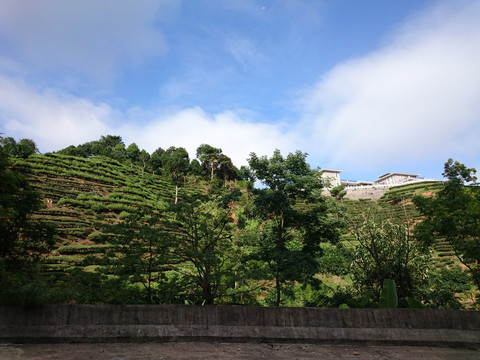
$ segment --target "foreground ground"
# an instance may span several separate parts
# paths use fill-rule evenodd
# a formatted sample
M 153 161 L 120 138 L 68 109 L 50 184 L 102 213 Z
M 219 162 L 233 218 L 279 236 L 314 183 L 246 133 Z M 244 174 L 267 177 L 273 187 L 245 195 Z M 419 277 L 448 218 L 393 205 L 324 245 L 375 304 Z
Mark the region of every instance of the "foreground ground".
M 141 359 L 163 360 L 174 359 L 190 360 L 195 359 L 246 359 L 250 360 L 261 359 L 299 360 L 304 359 L 434 359 L 450 359 L 475 360 L 480 359 L 480 349 L 473 350 L 436 347 L 390 346 L 333 345 L 290 344 L 209 343 L 192 342 L 188 343 L 143 343 L 99 344 L 48 344 L 0 345 L 0 360 L 74 359 L 82 360 L 89 359 L 116 359 L 120 360 Z

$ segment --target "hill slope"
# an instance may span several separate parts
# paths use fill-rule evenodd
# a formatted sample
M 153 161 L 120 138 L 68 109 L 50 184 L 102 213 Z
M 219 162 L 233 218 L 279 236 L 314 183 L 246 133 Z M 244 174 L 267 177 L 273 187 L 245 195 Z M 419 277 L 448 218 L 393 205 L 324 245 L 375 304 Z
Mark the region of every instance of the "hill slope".
M 34 188 L 41 193 L 46 207 L 34 215 L 53 224 L 58 234 L 57 248 L 45 262 L 47 270 L 61 270 L 73 265 L 80 265 L 84 255 L 105 251 L 105 245 L 96 242 L 98 232 L 104 223 L 116 222 L 128 213 L 140 208 L 161 206 L 174 201 L 175 189 L 172 185 L 155 175 L 144 173 L 138 168 L 127 166 L 109 158 L 101 157 L 85 158 L 56 154 L 32 155 L 26 160 L 18 160 L 13 167 L 19 171 L 26 172 Z M 179 191 L 190 192 L 193 188 L 187 186 Z

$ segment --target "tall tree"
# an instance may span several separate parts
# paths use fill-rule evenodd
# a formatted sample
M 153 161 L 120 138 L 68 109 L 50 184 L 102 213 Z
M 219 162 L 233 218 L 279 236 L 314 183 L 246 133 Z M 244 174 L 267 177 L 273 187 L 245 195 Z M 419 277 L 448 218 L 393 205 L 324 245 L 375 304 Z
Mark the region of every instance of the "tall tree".
M 149 163 L 150 158 L 150 154 L 145 150 L 143 148 L 140 152 L 139 157 L 139 161 L 141 162 L 142 166 L 142 177 L 146 168 Z
M 217 173 L 224 179 L 234 176 L 234 168 L 230 158 L 222 153 L 222 149 L 213 147 L 207 144 L 201 144 L 197 149 L 196 156 L 201 162 L 204 169 L 210 173 L 210 178 L 212 182 L 214 178 L 214 173 Z
M 105 136 L 101 136 L 100 140 L 98 142 L 106 148 L 110 150 L 110 151 L 114 149 L 117 145 L 124 144 L 121 136 L 115 135 L 107 135 Z
M 232 208 L 225 203 L 223 198 L 207 199 L 203 197 L 197 197 L 184 200 L 170 207 L 165 214 L 163 224 L 167 233 L 171 236 L 176 244 L 172 249 L 172 256 L 183 264 L 177 268 L 185 283 L 185 287 L 192 290 L 193 301 L 208 304 L 214 304 L 224 295 L 228 288 L 232 286 L 227 280 L 233 277 L 235 268 L 239 265 L 238 252 L 232 235 L 233 223 L 230 213 Z
M 419 196 L 414 199 L 415 204 L 424 218 L 416 227 L 415 232 L 418 239 L 427 246 L 431 246 L 439 239 L 444 239 L 451 247 L 457 257 L 469 271 L 476 286 L 480 290 L 480 187 L 476 184 L 475 169 L 467 167 L 459 162 L 450 159 L 445 163 L 443 175 L 448 178 L 444 188 L 433 197 L 425 197 Z
M 277 149 L 271 158 L 259 157 L 254 153 L 250 154 L 249 165 L 255 179 L 260 180 L 267 188 L 258 191 L 258 195 L 255 201 L 255 212 L 266 222 L 262 225 L 263 229 L 259 240 L 260 246 L 256 254 L 257 258 L 267 263 L 270 270 L 270 276 L 274 279 L 276 295 L 275 305 L 279 306 L 281 302 L 282 287 L 288 282 L 296 281 L 309 282 L 319 270 L 316 258 L 321 253 L 320 243 L 324 241 L 335 241 L 338 236 L 337 229 L 338 225 L 334 217 L 328 216 L 329 208 L 324 198 L 320 195 L 323 185 L 317 170 L 312 170 L 306 161 L 306 154 L 299 151 L 289 154 L 285 159 Z
M 126 149 L 126 156 L 128 160 L 130 160 L 131 165 L 132 165 L 138 162 L 140 157 L 140 150 L 136 144 L 135 143 L 131 143 Z
M 180 178 L 186 175 L 189 169 L 190 162 L 188 152 L 182 147 L 176 148 L 172 146 L 168 149 L 162 154 L 161 159 L 163 166 L 163 170 L 170 175 L 175 185 L 175 204 L 177 203 L 178 197 L 178 187 L 180 182 Z
M 193 159 L 190 164 L 189 169 L 189 174 L 196 176 L 198 176 L 202 175 L 202 166 L 198 160 L 197 159 Z
M 159 174 L 161 171 L 163 165 L 161 157 L 162 155 L 165 151 L 163 148 L 159 147 L 153 152 L 152 153 L 149 160 L 150 166 L 152 169 L 153 173 L 155 173 Z
M 123 162 L 125 159 L 125 155 L 126 151 L 125 146 L 123 143 L 118 143 L 120 144 L 115 145 L 112 150 L 112 157 L 117 160 Z

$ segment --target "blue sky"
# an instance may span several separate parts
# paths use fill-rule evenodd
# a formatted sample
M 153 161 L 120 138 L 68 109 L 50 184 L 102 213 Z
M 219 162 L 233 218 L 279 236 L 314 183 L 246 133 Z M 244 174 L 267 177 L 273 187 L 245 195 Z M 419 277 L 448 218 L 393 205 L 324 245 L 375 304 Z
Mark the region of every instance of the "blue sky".
M 127 145 L 133 142 L 150 152 L 159 147 L 184 146 L 194 158 L 196 148 L 203 142 L 222 149 L 239 166 L 245 164 L 250 152 L 270 156 L 277 147 L 285 154 L 298 149 L 308 153 L 308 162 L 314 167 L 341 169 L 343 179 L 373 180 L 383 173 L 396 171 L 413 173 L 440 180 L 444 162 L 450 157 L 480 170 L 480 12 L 479 0 L 310 0 L 103 0 L 66 1 L 62 0 L 1 0 L 0 5 L 0 130 L 4 135 L 35 140 L 41 152 L 55 151 L 72 144 L 77 145 L 110 134 L 121 135 Z

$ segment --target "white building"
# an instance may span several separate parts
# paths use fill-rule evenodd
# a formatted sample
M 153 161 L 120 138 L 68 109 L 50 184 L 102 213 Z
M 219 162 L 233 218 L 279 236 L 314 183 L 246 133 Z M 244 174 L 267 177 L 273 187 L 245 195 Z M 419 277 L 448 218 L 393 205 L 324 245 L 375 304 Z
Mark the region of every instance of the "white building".
M 341 170 L 324 169 L 320 171 L 321 178 L 322 178 L 325 184 L 325 188 L 327 189 L 331 189 L 333 188 L 341 185 L 340 174 Z
M 344 180 L 340 183 L 346 187 L 365 186 L 370 186 L 374 184 L 373 182 L 365 181 L 356 181 L 348 180 Z
M 386 185 L 391 186 L 404 184 L 409 182 L 418 181 L 419 179 L 419 175 L 417 174 L 411 174 L 395 172 L 391 172 L 393 173 L 388 173 L 381 175 L 378 179 L 374 181 L 375 184 L 380 185 Z

